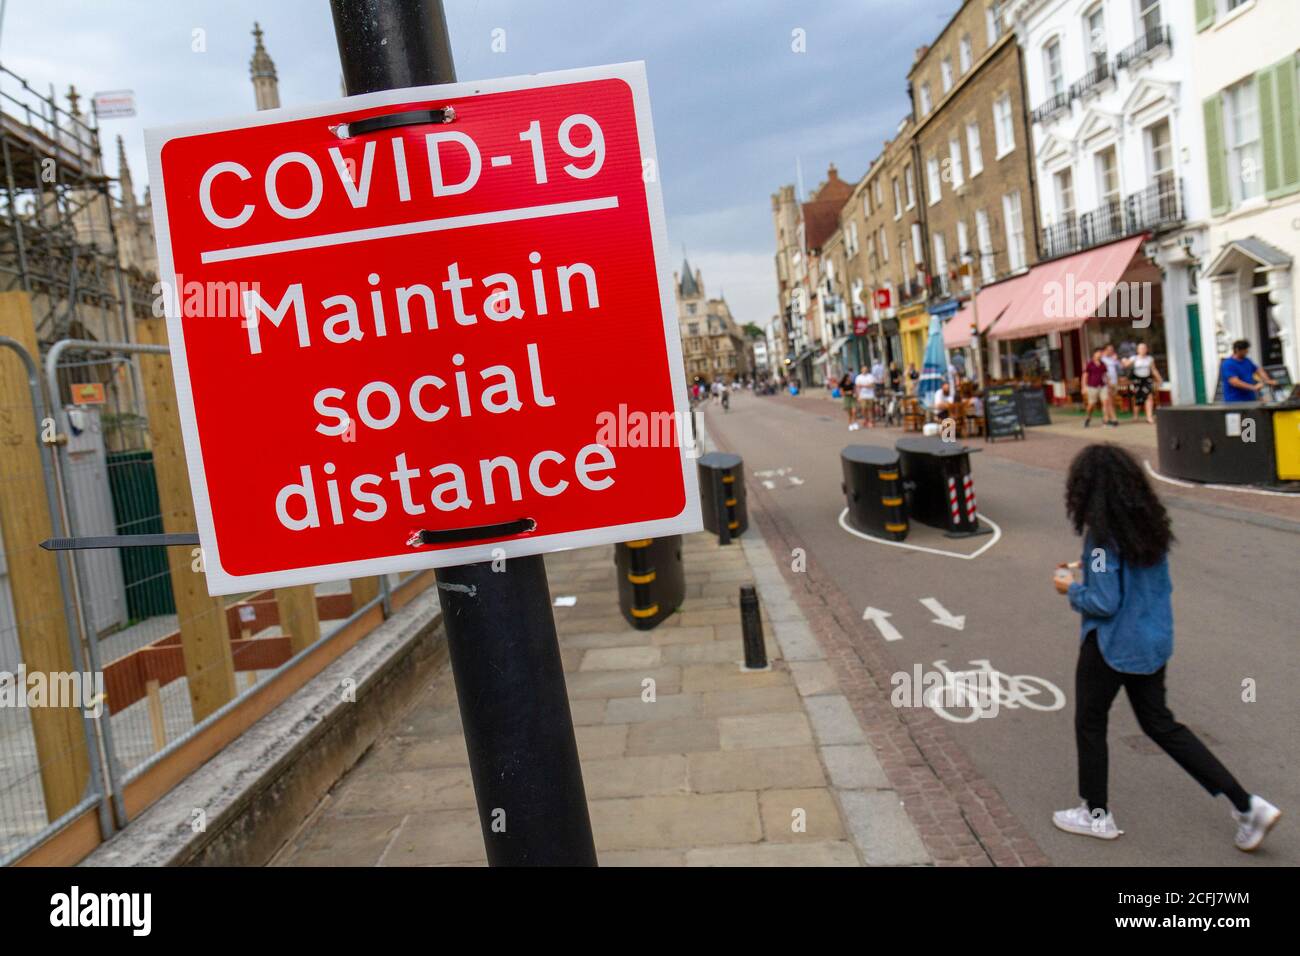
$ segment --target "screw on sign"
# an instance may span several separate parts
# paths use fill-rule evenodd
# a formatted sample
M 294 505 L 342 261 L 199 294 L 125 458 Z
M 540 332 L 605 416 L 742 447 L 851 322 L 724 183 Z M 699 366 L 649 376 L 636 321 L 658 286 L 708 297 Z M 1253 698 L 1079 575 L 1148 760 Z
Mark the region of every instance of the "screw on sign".
M 193 298 L 168 297 L 168 329 L 209 587 L 215 594 L 427 567 L 442 567 L 553 550 L 693 531 L 700 527 L 695 475 L 685 458 L 685 379 L 665 263 L 666 233 L 658 183 L 643 180 L 643 163 L 655 155 L 643 65 L 627 64 L 526 77 L 372 93 L 314 107 L 269 111 L 237 120 L 154 129 L 146 137 L 161 200 L 154 203 L 164 288 L 236 290 L 239 307 L 227 318 L 190 308 Z M 598 441 L 599 414 L 620 406 L 673 420 L 676 440 L 666 447 L 618 447 Z M 395 125 L 360 120 L 432 108 L 450 122 Z

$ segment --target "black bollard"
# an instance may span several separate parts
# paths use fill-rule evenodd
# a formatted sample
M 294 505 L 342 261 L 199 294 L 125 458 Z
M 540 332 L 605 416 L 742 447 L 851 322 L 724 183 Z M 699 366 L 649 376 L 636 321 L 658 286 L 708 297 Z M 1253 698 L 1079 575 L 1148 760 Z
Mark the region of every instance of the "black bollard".
M 745 664 L 746 669 L 753 670 L 767 669 L 768 664 L 761 620 L 759 603 L 755 587 L 751 585 L 742 585 L 740 589 L 740 605 Z

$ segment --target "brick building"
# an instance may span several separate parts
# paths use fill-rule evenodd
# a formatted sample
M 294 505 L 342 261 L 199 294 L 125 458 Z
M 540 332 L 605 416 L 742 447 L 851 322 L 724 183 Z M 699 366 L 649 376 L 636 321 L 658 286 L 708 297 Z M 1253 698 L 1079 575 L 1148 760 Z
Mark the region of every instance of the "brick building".
M 930 45 L 919 50 L 908 77 L 916 119 L 915 138 L 928 255 L 932 266 L 928 312 L 951 318 L 978 286 L 988 286 L 1027 270 L 1039 261 L 1038 218 L 1021 49 L 1000 15 L 1001 5 L 967 0 Z M 949 348 L 961 349 L 970 346 L 970 320 L 965 315 L 945 336 Z M 997 317 L 991 308 L 979 316 L 980 329 L 987 328 Z

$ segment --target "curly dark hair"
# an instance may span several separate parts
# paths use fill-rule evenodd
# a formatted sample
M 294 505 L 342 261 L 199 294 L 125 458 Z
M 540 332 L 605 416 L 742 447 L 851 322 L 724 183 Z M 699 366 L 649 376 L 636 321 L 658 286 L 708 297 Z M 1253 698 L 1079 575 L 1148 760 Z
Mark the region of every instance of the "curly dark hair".
M 1174 540 L 1168 514 L 1140 466 L 1129 452 L 1113 444 L 1092 444 L 1079 452 L 1071 463 L 1066 481 L 1065 500 L 1066 512 L 1077 534 L 1090 534 L 1095 544 L 1117 551 L 1122 559 L 1138 566 L 1149 566 L 1157 563 L 1165 556 Z

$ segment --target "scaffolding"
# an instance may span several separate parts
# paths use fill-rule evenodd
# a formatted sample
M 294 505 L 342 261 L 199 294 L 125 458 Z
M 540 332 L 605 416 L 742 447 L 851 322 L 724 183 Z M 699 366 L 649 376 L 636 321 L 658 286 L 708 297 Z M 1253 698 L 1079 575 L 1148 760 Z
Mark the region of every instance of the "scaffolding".
M 31 302 L 38 340 L 43 354 L 57 341 L 69 338 L 108 342 L 132 343 L 134 323 L 150 316 L 156 277 L 128 261 L 119 242 L 117 220 L 123 213 L 141 214 L 128 187 L 114 197 L 115 180 L 104 173 L 99 130 L 93 116 L 82 116 L 75 88 L 69 88 L 67 108 L 59 105 L 52 85 L 46 95 L 0 64 L 0 232 L 0 291 L 24 290 Z M 114 366 L 89 353 L 86 362 L 66 369 L 62 386 L 98 381 L 105 389 L 105 412 L 111 420 L 136 420 L 142 410 L 130 375 L 114 374 Z M 127 241 L 136 241 L 134 230 Z

